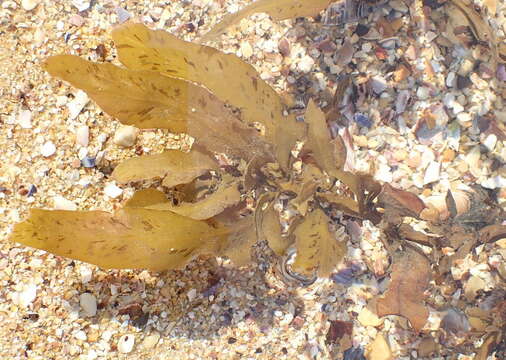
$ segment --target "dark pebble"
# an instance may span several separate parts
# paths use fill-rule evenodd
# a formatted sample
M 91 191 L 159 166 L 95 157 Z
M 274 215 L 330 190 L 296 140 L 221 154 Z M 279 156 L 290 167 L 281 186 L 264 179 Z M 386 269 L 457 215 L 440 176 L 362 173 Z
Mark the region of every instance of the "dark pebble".
M 28 197 L 33 196 L 36 192 L 37 194 L 37 189 L 35 185 L 30 185 L 30 187 L 27 194 Z
M 228 344 L 233 344 L 237 342 L 237 339 L 233 337 L 229 337 L 231 338 L 228 338 Z
M 354 120 L 359 126 L 364 127 L 371 128 L 372 126 L 372 122 L 369 118 L 369 117 L 361 113 L 356 113 L 354 116 Z
M 460 90 L 468 87 L 472 84 L 471 80 L 467 77 L 465 76 L 457 75 L 457 79 L 456 84 L 458 89 Z
M 369 32 L 369 27 L 365 25 L 361 24 L 358 24 L 355 30 L 355 33 L 359 36 L 361 37 L 365 35 Z
M 354 347 L 347 349 L 344 353 L 344 360 L 366 360 L 364 356 L 364 352 L 362 347 Z

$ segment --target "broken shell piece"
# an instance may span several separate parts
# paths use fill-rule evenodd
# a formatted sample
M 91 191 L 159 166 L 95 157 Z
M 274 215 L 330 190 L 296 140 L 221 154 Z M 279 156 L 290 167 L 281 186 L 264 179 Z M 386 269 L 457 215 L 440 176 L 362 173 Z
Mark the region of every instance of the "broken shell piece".
M 434 195 L 427 198 L 425 202 L 429 207 L 433 208 L 438 211 L 440 221 L 446 220 L 450 217 L 451 213 L 451 209 L 448 208 L 445 195 Z M 461 190 L 451 191 L 451 194 L 454 200 L 456 208 L 456 215 L 459 216 L 464 214 L 468 212 L 470 208 L 470 199 L 468 193 Z

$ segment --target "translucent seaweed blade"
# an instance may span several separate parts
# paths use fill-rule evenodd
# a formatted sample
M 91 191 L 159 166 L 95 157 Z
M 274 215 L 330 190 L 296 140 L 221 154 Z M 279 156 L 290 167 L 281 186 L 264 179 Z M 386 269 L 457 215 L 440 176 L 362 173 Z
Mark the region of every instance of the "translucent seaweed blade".
M 310 150 L 315 160 L 321 169 L 325 171 L 330 175 L 336 176 L 336 169 L 342 169 L 346 160 L 346 150 L 340 153 L 335 151 L 336 147 L 328 129 L 326 122 L 325 115 L 316 105 L 312 100 L 310 100 L 306 110 L 305 119 L 308 124 L 307 139 L 305 147 Z
M 176 206 L 169 202 L 155 204 L 148 206 L 149 209 L 164 210 L 169 210 L 180 215 L 194 219 L 199 220 L 209 219 L 221 213 L 227 208 L 236 204 L 240 201 L 241 195 L 238 189 L 238 183 L 235 181 L 223 181 L 216 191 L 203 199 L 194 203 L 183 203 Z
M 197 255 L 204 252 L 211 252 L 227 239 L 229 229 L 221 225 L 190 219 L 170 212 L 128 207 L 113 214 L 100 211 L 70 211 L 32 210 L 29 219 L 15 226 L 11 239 L 24 245 L 44 250 L 61 256 L 94 264 L 107 269 L 139 268 L 157 271 L 180 268 Z
M 253 67 L 233 54 L 225 54 L 211 47 L 183 41 L 165 31 L 157 30 L 152 30 L 141 24 L 127 23 L 113 30 L 113 38 L 118 49 L 118 55 L 121 62 L 130 69 L 156 71 L 166 76 L 180 78 L 203 85 L 222 101 L 230 104 L 240 109 L 240 118 L 249 124 L 260 123 L 265 127 L 266 140 L 274 146 L 277 159 L 286 170 L 290 152 L 296 141 L 302 138 L 304 134 L 304 127 L 302 123 L 296 122 L 294 116 L 283 116 L 286 105 L 280 95 L 264 81 Z
M 186 153 L 176 150 L 169 150 L 159 154 L 146 155 L 125 160 L 114 169 L 112 176 L 116 181 L 123 183 L 158 178 L 162 178 L 165 186 L 170 187 L 191 182 L 194 179 L 210 170 L 217 169 L 218 165 L 214 160 L 209 157 L 194 150 Z
M 254 129 L 248 128 L 236 118 L 221 100 L 202 87 L 184 80 L 162 76 L 150 71 L 137 71 L 125 69 L 109 64 L 96 64 L 71 55 L 61 55 L 48 58 L 44 66 L 49 73 L 71 83 L 72 85 L 85 91 L 93 98 L 102 109 L 123 123 L 141 128 L 164 128 L 176 133 L 186 133 L 196 138 L 196 143 L 211 151 L 225 153 L 250 159 L 254 154 L 265 152 L 267 147 Z
M 296 242 L 297 253 L 295 261 L 292 266 L 293 269 L 302 274 L 309 274 L 316 270 L 321 277 L 329 275 L 344 256 L 346 251 L 346 246 L 344 242 L 337 242 L 334 234 L 330 232 L 328 226 L 329 219 L 321 209 L 317 208 L 306 216 L 294 231 Z
M 257 13 L 266 13 L 271 16 L 274 20 L 278 21 L 292 18 L 314 16 L 329 6 L 335 0 L 258 0 L 237 12 L 227 15 L 202 38 L 202 42 L 212 40 L 225 33 L 226 29 L 235 24 L 238 24 L 243 19 Z

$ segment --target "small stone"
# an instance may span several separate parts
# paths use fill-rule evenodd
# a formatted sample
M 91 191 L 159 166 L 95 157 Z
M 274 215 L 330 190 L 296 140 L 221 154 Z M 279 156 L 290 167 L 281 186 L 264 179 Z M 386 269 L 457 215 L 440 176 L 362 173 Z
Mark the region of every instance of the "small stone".
M 480 176 L 482 171 L 481 162 L 481 155 L 480 146 L 478 145 L 474 147 L 468 152 L 468 153 L 465 158 L 465 161 L 468 166 L 469 170 L 473 176 L 479 177 Z
M 110 183 L 106 185 L 104 189 L 104 193 L 109 197 L 114 199 L 115 198 L 119 197 L 123 192 L 124 191 L 113 183 Z
M 77 205 L 73 202 L 59 195 L 58 195 L 53 198 L 53 208 L 56 210 L 70 210 L 74 211 L 77 210 Z
M 358 24 L 355 30 L 355 33 L 359 36 L 361 37 L 365 35 L 369 32 L 369 27 L 365 25 L 361 24 Z
M 84 125 L 83 126 L 79 126 L 76 131 L 76 144 L 81 146 L 83 147 L 87 147 L 89 143 L 89 127 Z
M 80 162 L 83 167 L 88 168 L 94 168 L 96 165 L 96 158 L 87 156 L 84 156 Z
M 472 118 L 470 114 L 466 112 L 460 112 L 456 117 L 458 124 L 466 128 L 470 127 L 472 124 Z
M 486 285 L 485 281 L 479 277 L 472 275 L 464 286 L 464 293 L 467 299 L 471 301 L 472 300 L 474 300 L 477 295 L 477 291 L 484 289 Z
M 80 305 L 83 311 L 85 316 L 91 317 L 96 315 L 97 311 L 97 301 L 94 295 L 93 295 L 89 293 L 84 293 L 80 295 Z
M 281 38 L 278 44 L 278 48 L 281 55 L 285 57 L 289 56 L 291 51 L 291 49 L 289 41 L 285 38 L 283 38 L 285 37 Z
M 426 185 L 439 180 L 440 174 L 440 163 L 439 163 L 435 161 L 431 161 L 428 166 L 425 173 L 423 181 L 423 184 Z
M 314 59 L 307 55 L 303 57 L 297 65 L 298 68 L 301 72 L 306 73 L 307 73 L 311 71 L 314 65 Z
M 394 80 L 397 84 L 398 83 L 406 79 L 410 74 L 409 69 L 404 65 L 402 64 L 397 67 L 397 68 L 394 72 Z
M 75 120 L 86 105 L 89 101 L 88 95 L 83 91 L 79 90 L 75 95 L 74 99 L 66 104 L 69 111 L 69 120 Z
M 82 264 L 79 268 L 79 272 L 81 277 L 81 282 L 84 283 L 88 283 L 92 278 L 92 274 L 93 274 L 92 270 L 89 266 L 83 265 Z
M 472 84 L 471 80 L 466 76 L 457 75 L 456 84 L 457 88 L 460 90 L 464 89 L 468 87 Z
M 399 114 L 403 113 L 405 110 L 408 102 L 410 98 L 411 94 L 409 90 L 401 90 L 398 95 L 396 99 L 395 105 L 396 113 Z
M 148 336 L 144 339 L 142 344 L 144 348 L 148 350 L 154 348 L 158 342 L 160 338 L 160 334 L 156 332 L 154 332 L 154 333 Z
M 392 360 L 393 358 L 391 350 L 383 334 L 378 333 L 373 342 L 372 342 L 367 346 L 366 357 L 369 360 Z
M 121 7 L 116 7 L 116 15 L 117 13 L 119 23 L 121 24 L 125 22 L 131 18 L 131 14 L 123 8 Z
M 197 293 L 196 289 L 192 289 L 188 291 L 187 295 L 188 299 L 190 302 L 194 300 L 196 298 L 197 294 Z
M 69 23 L 74 26 L 79 27 L 80 27 L 84 24 L 85 20 L 83 17 L 77 14 L 72 16 L 69 19 Z
M 30 11 L 36 8 L 39 3 L 39 0 L 22 0 L 21 3 L 23 9 L 27 11 Z
M 443 151 L 441 159 L 444 162 L 450 162 L 454 160 L 456 155 L 454 150 L 448 148 Z
M 116 130 L 113 141 L 116 145 L 124 147 L 130 147 L 134 145 L 139 131 L 136 127 L 130 126 L 122 126 Z
M 117 346 L 118 350 L 122 353 L 130 353 L 133 349 L 135 343 L 135 339 L 134 335 L 130 334 L 126 334 L 128 335 L 123 335 L 119 340 Z
M 20 127 L 24 129 L 28 129 L 32 128 L 31 119 L 32 121 L 32 114 L 30 110 L 22 110 L 19 114 L 17 119 L 17 123 L 21 126 Z
M 41 155 L 44 157 L 49 157 L 53 155 L 56 151 L 56 146 L 51 141 L 47 141 L 47 142 L 43 144 L 40 150 Z
M 380 76 L 376 76 L 372 78 L 371 78 L 370 82 L 373 92 L 378 95 L 385 91 L 388 87 L 386 80 L 382 77 Z
M 30 283 L 26 285 L 25 285 L 21 291 L 19 292 L 14 293 L 14 295 L 13 302 L 24 308 L 28 307 L 35 299 L 36 297 L 37 287 L 34 283 Z
M 425 100 L 429 98 L 430 94 L 430 89 L 427 87 L 422 86 L 418 88 L 416 94 L 417 92 L 417 97 L 422 100 Z
M 86 0 L 72 0 L 72 4 L 76 7 L 79 12 L 81 12 L 87 10 L 90 6 L 90 1 Z
M 253 55 L 253 51 L 252 47 L 249 42 L 245 41 L 241 43 L 240 49 L 243 57 L 247 59 L 251 57 Z
M 356 113 L 353 118 L 356 123 L 362 127 L 371 128 L 372 126 L 372 122 L 368 116 L 364 114 L 360 113 Z
M 406 150 L 402 149 L 398 149 L 393 153 L 393 157 L 396 161 L 401 162 L 405 161 L 406 160 L 408 156 L 408 152 Z
M 446 81 L 446 86 L 450 88 L 455 86 L 455 80 L 456 76 L 455 72 L 451 71 L 450 71 L 447 76 Z
M 86 341 L 87 340 L 87 336 L 85 332 L 81 330 L 77 331 L 74 335 L 75 338 L 82 341 Z
M 464 59 L 461 64 L 459 68 L 458 73 L 461 76 L 465 76 L 467 75 L 473 70 L 474 66 L 474 62 L 469 59 Z
M 381 325 L 384 321 L 366 307 L 364 307 L 358 316 L 358 321 L 364 326 L 371 326 L 375 327 Z
M 483 142 L 483 144 L 487 149 L 488 151 L 493 152 L 497 143 L 497 136 L 494 134 L 489 134 L 485 139 Z

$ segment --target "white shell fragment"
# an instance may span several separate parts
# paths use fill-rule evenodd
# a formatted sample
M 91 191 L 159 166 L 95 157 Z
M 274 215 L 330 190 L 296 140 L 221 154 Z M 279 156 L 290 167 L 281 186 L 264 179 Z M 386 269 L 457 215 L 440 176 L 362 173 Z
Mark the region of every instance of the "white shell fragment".
M 126 334 L 128 335 L 124 335 L 119 339 L 117 347 L 120 353 L 130 353 L 132 350 L 134 346 L 135 342 L 135 337 L 131 334 Z
M 42 145 L 40 151 L 41 155 L 44 157 L 49 157 L 53 155 L 56 151 L 56 146 L 50 141 L 48 141 Z
M 17 119 L 17 123 L 21 126 L 20 127 L 24 129 L 28 129 L 32 128 L 31 119 L 32 121 L 32 114 L 30 110 L 22 110 L 19 114 Z
M 426 185 L 439 180 L 440 176 L 440 163 L 439 163 L 435 161 L 431 161 L 428 166 L 425 173 L 424 177 L 423 184 Z
M 80 305 L 82 309 L 85 316 L 87 316 L 91 317 L 96 315 L 97 311 L 97 301 L 94 295 L 93 295 L 89 293 L 84 293 L 80 295 Z
M 120 196 L 123 192 L 124 191 L 113 183 L 110 183 L 105 186 L 104 191 L 105 195 L 106 195 L 111 198 L 116 198 Z
M 91 2 L 87 0 L 72 0 L 72 4 L 76 7 L 79 12 L 81 12 L 87 10 L 90 6 L 90 4 Z
M 18 305 L 25 308 L 27 307 L 35 300 L 36 296 L 37 287 L 35 284 L 31 283 L 25 285 L 22 290 L 13 294 L 13 302 Z
M 56 210 L 69 210 L 73 211 L 77 210 L 77 205 L 73 202 L 59 195 L 58 195 L 53 198 L 53 208 Z
M 89 143 L 89 127 L 84 125 L 79 127 L 78 127 L 76 131 L 76 144 L 81 146 L 83 147 L 87 147 Z
M 115 132 L 113 141 L 116 145 L 124 147 L 130 147 L 134 145 L 138 135 L 139 131 L 136 127 L 130 126 L 121 126 Z
M 67 104 L 67 107 L 69 111 L 69 120 L 73 120 L 77 118 L 80 113 L 89 101 L 88 95 L 83 91 L 79 90 L 75 95 L 75 98 Z

